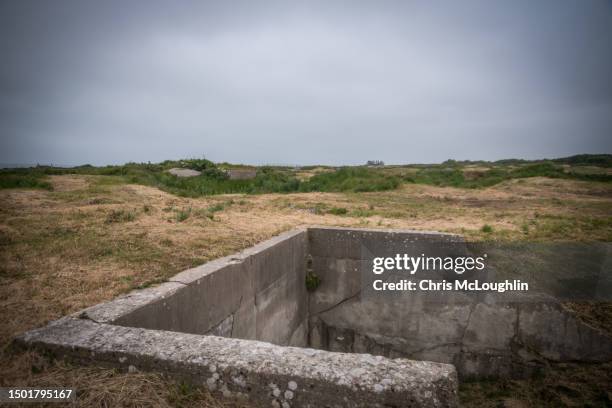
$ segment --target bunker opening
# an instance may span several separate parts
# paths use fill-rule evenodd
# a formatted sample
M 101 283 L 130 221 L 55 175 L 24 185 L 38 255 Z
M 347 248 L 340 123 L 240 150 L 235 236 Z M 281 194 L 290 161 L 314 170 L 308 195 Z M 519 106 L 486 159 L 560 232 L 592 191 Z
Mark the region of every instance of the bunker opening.
M 234 255 L 186 271 L 170 279 L 166 293 L 154 296 L 113 320 L 114 324 L 151 329 L 263 341 L 282 346 L 307 347 L 331 351 L 374 354 L 392 358 L 398 357 L 454 364 L 463 378 L 526 377 L 547 361 L 602 361 L 611 357 L 610 341 L 605 335 L 585 325 L 570 314 L 553 298 L 528 293 L 502 298 L 482 294 L 432 291 L 383 295 L 372 293 L 372 282 L 380 277 L 372 274 L 372 258 L 403 253 L 445 255 L 464 251 L 465 244 L 461 236 L 451 234 L 330 228 L 310 228 L 288 233 Z M 438 281 L 466 277 L 450 273 L 436 274 Z M 428 280 L 430 288 L 435 282 Z

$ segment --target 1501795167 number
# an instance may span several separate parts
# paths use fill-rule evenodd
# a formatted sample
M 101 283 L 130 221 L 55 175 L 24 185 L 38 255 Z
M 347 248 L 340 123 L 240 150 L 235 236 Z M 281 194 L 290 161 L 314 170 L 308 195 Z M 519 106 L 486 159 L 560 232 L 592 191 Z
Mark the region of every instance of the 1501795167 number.
M 75 390 L 70 388 L 41 388 L 19 387 L 4 387 L 0 389 L 0 402 L 25 402 L 30 401 L 61 402 L 75 399 Z

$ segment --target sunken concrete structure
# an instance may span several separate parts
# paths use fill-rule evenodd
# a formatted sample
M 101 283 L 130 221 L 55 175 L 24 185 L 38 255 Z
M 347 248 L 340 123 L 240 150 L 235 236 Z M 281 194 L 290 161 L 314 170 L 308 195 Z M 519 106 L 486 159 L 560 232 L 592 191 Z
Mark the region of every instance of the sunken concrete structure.
M 195 177 L 201 175 L 201 172 L 196 170 L 184 168 L 172 168 L 168 170 L 168 173 L 181 178 Z
M 257 173 L 257 169 L 242 168 L 240 169 L 227 169 L 226 172 L 230 180 L 243 180 L 252 179 L 256 177 Z
M 458 379 L 528 375 L 540 365 L 550 361 L 579 361 L 596 362 L 612 360 L 612 338 L 572 317 L 554 298 L 533 294 L 521 294 L 500 299 L 487 295 L 467 293 L 404 293 L 386 297 L 370 291 L 372 256 L 393 256 L 399 253 L 443 253 L 446 243 L 461 248 L 463 240 L 457 235 L 390 230 L 369 230 L 314 227 L 288 232 L 241 252 L 183 272 L 156 287 L 136 291 L 21 335 L 16 342 L 29 347 L 36 347 L 76 361 L 102 363 L 134 370 L 156 370 L 207 388 L 225 397 L 243 399 L 255 407 L 457 407 Z M 320 277 L 320 285 L 309 292 L 304 281 L 309 273 Z

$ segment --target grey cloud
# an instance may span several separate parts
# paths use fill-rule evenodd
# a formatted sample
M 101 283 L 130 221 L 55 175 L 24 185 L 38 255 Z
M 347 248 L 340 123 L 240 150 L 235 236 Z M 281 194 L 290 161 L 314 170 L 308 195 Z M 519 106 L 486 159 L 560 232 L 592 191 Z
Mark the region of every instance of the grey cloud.
M 295 2 L 94 2 L 58 0 L 53 2 L 5 1 L 0 5 L 0 130 L 0 162 L 115 163 L 206 155 L 213 160 L 254 163 L 315 163 L 352 164 L 375 158 L 395 163 L 440 161 L 449 158 L 466 159 L 533 158 L 559 156 L 585 152 L 612 152 L 612 3 L 605 1 L 529 1 Z

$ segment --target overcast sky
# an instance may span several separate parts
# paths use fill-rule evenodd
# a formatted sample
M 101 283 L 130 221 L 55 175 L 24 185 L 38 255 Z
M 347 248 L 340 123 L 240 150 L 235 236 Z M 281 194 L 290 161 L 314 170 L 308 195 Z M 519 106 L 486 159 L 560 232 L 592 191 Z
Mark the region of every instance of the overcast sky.
M 558 157 L 579 153 L 612 153 L 612 0 L 440 1 L 138 1 L 55 1 L 0 0 L 0 163 L 104 164 L 205 156 L 211 160 L 263 164 L 357 164 L 373 158 L 390 163 L 438 162 L 447 159 L 481 159 Z

